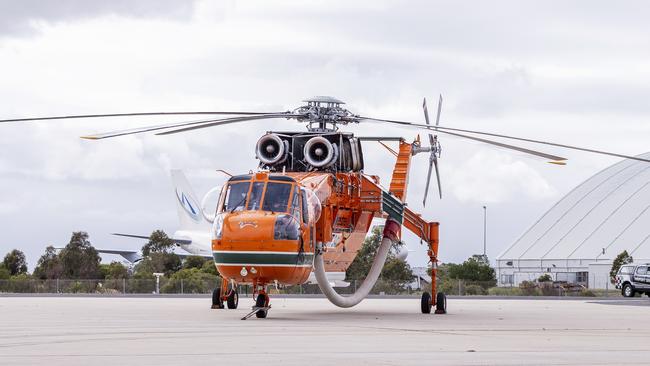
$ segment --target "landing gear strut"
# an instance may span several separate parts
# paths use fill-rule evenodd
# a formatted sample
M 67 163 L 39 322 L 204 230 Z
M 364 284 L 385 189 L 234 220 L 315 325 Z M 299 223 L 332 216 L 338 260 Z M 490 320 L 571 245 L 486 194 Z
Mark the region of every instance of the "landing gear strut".
M 212 309 L 224 309 L 224 301 L 229 309 L 236 309 L 238 306 L 239 294 L 238 296 L 237 288 L 234 282 L 230 283 L 227 279 L 223 278 L 222 282 L 220 287 L 214 289 L 212 295 Z
M 431 313 L 432 306 L 435 306 L 435 314 L 446 314 L 447 303 L 445 294 L 441 292 L 437 292 L 437 258 L 436 254 L 438 249 L 438 227 L 437 223 L 435 223 L 429 227 L 432 233 L 429 245 L 428 255 L 432 264 L 431 279 L 431 293 L 425 291 L 422 295 L 421 300 L 421 309 L 422 313 L 427 314 Z M 435 299 L 430 295 L 435 293 Z
M 254 315 L 258 318 L 267 318 L 268 310 L 271 308 L 269 295 L 266 292 L 264 288 L 266 286 L 262 286 L 262 288 L 257 291 L 257 295 L 255 303 L 255 306 L 253 306 L 251 311 L 240 320 L 246 320 Z

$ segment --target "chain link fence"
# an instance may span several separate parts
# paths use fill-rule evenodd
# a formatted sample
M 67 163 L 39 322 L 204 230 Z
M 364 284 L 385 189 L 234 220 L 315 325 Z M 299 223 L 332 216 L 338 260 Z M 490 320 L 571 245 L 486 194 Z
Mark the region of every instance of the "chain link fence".
M 169 279 L 161 276 L 158 283 L 156 279 L 132 279 L 77 280 L 61 279 L 44 280 L 30 279 L 18 279 L 0 280 L 0 293 L 60 294 L 104 294 L 108 295 L 137 294 L 210 294 L 222 281 L 216 276 L 212 279 Z M 607 285 L 605 289 L 590 289 L 584 284 L 561 282 L 550 282 L 525 281 L 518 285 L 496 287 L 494 281 L 470 281 L 454 279 L 447 279 L 438 281 L 438 290 L 452 296 L 583 296 L 588 297 L 601 296 L 621 296 L 621 292 L 612 285 Z M 419 286 L 414 283 L 406 283 L 379 279 L 371 291 L 371 295 L 387 295 L 418 296 L 424 291 L 430 291 L 430 284 L 423 282 Z M 321 291 L 315 283 L 278 287 L 270 286 L 270 291 L 275 294 L 308 295 L 320 295 Z M 364 280 L 351 280 L 348 287 L 336 287 L 337 292 L 343 295 L 354 293 Z M 241 295 L 252 294 L 252 286 L 240 285 L 237 289 Z

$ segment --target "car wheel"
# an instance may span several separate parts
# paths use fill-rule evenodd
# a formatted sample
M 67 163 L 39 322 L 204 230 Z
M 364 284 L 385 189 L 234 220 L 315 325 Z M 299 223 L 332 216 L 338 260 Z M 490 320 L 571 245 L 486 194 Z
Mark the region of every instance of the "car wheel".
M 635 291 L 631 284 L 628 283 L 623 286 L 622 293 L 624 297 L 634 297 L 635 295 Z

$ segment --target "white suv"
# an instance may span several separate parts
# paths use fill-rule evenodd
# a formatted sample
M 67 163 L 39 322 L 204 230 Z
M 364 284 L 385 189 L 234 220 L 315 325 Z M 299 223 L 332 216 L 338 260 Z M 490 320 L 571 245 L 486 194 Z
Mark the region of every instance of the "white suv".
M 645 263 L 643 264 L 629 264 L 621 266 L 615 278 L 615 285 L 617 289 L 621 289 L 623 297 L 634 297 L 636 293 L 644 293 L 650 297 L 650 263 Z

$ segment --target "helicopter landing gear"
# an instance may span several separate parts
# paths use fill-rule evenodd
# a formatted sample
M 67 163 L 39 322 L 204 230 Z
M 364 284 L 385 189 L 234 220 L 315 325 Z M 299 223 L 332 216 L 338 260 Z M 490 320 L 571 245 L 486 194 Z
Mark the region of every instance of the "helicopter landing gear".
M 260 290 L 257 295 L 255 303 L 255 306 L 253 306 L 251 311 L 245 316 L 240 319 L 242 320 L 246 320 L 254 315 L 258 318 L 267 318 L 268 310 L 271 308 L 270 303 L 270 299 L 268 295 L 264 290 Z
M 212 293 L 212 304 L 211 309 L 223 309 L 224 307 L 223 300 L 221 296 L 221 288 L 215 288 Z
M 431 313 L 431 309 L 435 303 L 436 308 L 434 312 L 436 314 L 446 314 L 446 296 L 443 292 L 438 292 L 436 296 L 436 301 L 432 303 L 432 296 L 427 292 L 423 292 L 421 299 L 421 311 L 423 314 L 427 314 Z
M 436 296 L 436 307 L 435 314 L 446 314 L 446 307 L 447 305 L 446 296 L 443 292 L 438 292 Z
M 421 309 L 422 313 L 427 314 L 431 313 L 432 306 L 435 306 L 434 314 L 446 314 L 447 303 L 446 294 L 437 291 L 437 263 L 438 263 L 436 254 L 438 249 L 438 243 L 437 239 L 438 235 L 438 223 L 432 223 L 429 228 L 433 235 L 434 240 L 429 240 L 429 246 L 428 255 L 432 264 L 431 273 L 431 293 L 424 291 L 421 298 Z M 435 298 L 432 298 L 431 294 L 435 294 Z
M 427 314 L 431 313 L 432 304 L 431 300 L 431 296 L 428 292 L 424 291 L 422 295 L 421 300 L 421 311 L 423 314 Z
M 221 286 L 214 289 L 212 293 L 212 309 L 224 309 L 224 301 L 229 309 L 236 309 L 238 305 L 239 296 L 237 291 L 237 287 L 234 281 L 232 281 L 232 285 L 228 280 L 224 278 L 221 283 Z
M 238 305 L 239 296 L 237 291 L 236 288 L 235 289 L 231 289 L 227 299 L 227 305 L 228 309 L 237 309 Z

